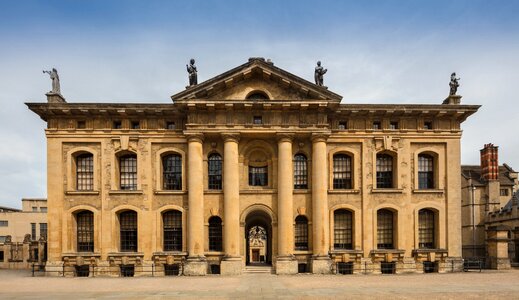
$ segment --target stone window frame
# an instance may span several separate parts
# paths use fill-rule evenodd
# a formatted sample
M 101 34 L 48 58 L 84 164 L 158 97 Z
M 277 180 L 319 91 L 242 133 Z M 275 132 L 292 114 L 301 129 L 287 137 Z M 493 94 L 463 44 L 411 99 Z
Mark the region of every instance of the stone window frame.
M 352 156 L 347 154 L 348 153 L 341 152 L 337 153 L 334 153 L 332 159 L 332 189 L 337 190 L 348 190 L 353 189 L 354 169 L 353 164 L 354 166 L 354 160 Z M 340 187 L 334 183 L 336 178 L 335 179 L 336 174 L 341 174 L 344 173 L 349 173 L 349 187 Z M 344 161 L 345 165 L 343 166 L 348 167 L 347 160 L 338 159 L 340 158 L 338 157 L 345 157 L 350 160 L 349 161 L 349 170 L 341 171 L 336 171 L 336 162 L 338 163 L 338 167 L 341 167 L 338 162 Z
M 429 146 L 431 147 L 419 147 L 413 154 L 413 160 L 414 158 L 413 167 L 413 171 L 413 187 L 414 191 L 421 191 L 425 192 L 430 191 L 440 191 L 445 189 L 445 184 L 444 179 L 446 174 L 445 163 L 443 152 L 439 149 Z M 418 177 L 419 167 L 418 163 L 419 155 L 421 155 L 424 154 L 432 156 L 434 161 L 434 188 L 430 189 L 419 189 L 419 179 Z M 437 145 L 440 146 L 443 148 L 443 145 Z
M 142 164 L 142 158 L 140 154 L 136 151 L 131 149 L 125 150 L 120 150 L 114 153 L 112 157 L 112 161 L 111 188 L 112 191 L 133 192 L 133 193 L 142 191 L 141 186 Z M 120 160 L 121 156 L 127 155 L 130 154 L 136 156 L 137 170 L 137 185 L 135 190 L 122 190 L 120 187 Z
M 355 247 L 355 215 L 354 211 L 351 210 L 346 208 L 339 208 L 333 211 L 333 230 L 331 234 L 332 236 L 333 234 L 333 243 L 330 244 L 334 251 L 335 250 L 353 250 Z M 345 229 L 349 229 L 350 233 L 351 244 L 350 247 L 339 248 L 338 246 L 337 249 L 335 245 L 336 229 L 336 215 L 342 211 L 343 211 L 350 214 L 350 227 Z
M 207 173 L 207 190 L 216 191 L 221 191 L 223 190 L 223 186 L 224 174 L 223 169 L 224 159 L 222 154 L 221 154 L 217 151 L 211 151 L 207 156 L 207 169 L 206 167 Z M 214 156 L 219 156 L 221 165 L 220 168 L 220 180 L 219 185 L 220 183 L 220 188 L 211 188 L 210 182 L 211 180 L 211 175 L 209 171 L 210 169 L 211 161 L 211 157 L 216 157 Z
M 340 191 L 347 191 L 351 192 L 353 191 L 357 191 L 360 186 L 360 182 L 357 175 L 363 171 L 359 169 L 361 164 L 361 156 L 357 149 L 352 148 L 354 147 L 349 147 L 342 144 L 328 152 L 328 160 L 329 190 Z M 350 157 L 351 161 L 351 189 L 335 189 L 333 182 L 333 166 L 334 168 L 333 160 L 334 156 L 338 154 L 344 154 Z
M 98 193 L 100 184 L 100 157 L 99 153 L 91 147 L 83 146 L 81 147 L 75 147 L 69 150 L 66 155 L 67 161 L 67 170 L 66 174 L 67 182 L 67 192 L 80 193 Z M 83 154 L 88 154 L 86 153 L 93 155 L 93 190 L 77 190 L 77 184 L 76 162 L 77 157 Z
M 438 213 L 436 209 L 428 208 L 422 208 L 418 210 L 418 223 L 417 221 L 418 228 L 417 232 L 418 236 L 418 249 L 435 249 L 439 247 L 437 247 L 438 225 Z M 422 243 L 421 236 L 422 224 L 421 222 L 420 215 L 423 211 L 424 212 L 432 213 L 433 220 L 432 229 L 432 247 L 420 246 Z
M 307 154 L 301 151 L 299 151 L 293 155 L 293 185 L 294 183 L 293 189 L 296 190 L 306 190 L 310 188 L 310 177 L 309 175 L 311 166 L 310 165 L 309 160 Z M 299 178 L 304 178 L 304 180 L 300 179 L 296 180 L 296 165 L 298 164 L 303 164 L 300 166 L 304 165 L 304 168 L 299 170 L 302 174 L 298 174 Z M 298 185 L 297 183 L 304 182 L 302 181 L 306 182 L 306 185 L 301 185 L 303 184 Z M 296 159 L 296 157 L 304 157 L 304 159 L 299 159 L 301 160 Z
M 141 248 L 143 244 L 138 242 L 141 240 L 142 234 L 142 214 L 139 208 L 129 205 L 122 205 L 124 206 L 119 206 L 112 210 L 112 249 L 117 249 L 116 251 L 120 253 L 137 253 Z M 122 251 L 121 248 L 120 223 L 120 214 L 128 211 L 132 211 L 137 213 L 137 247 L 136 251 Z
M 99 230 L 96 230 L 96 228 L 100 228 L 100 213 L 95 207 L 87 205 L 81 205 L 71 208 L 67 213 L 67 218 L 65 221 L 68 226 L 71 230 L 72 234 L 67 237 L 67 241 L 62 244 L 67 245 L 68 252 L 78 253 L 77 240 L 77 214 L 81 212 L 88 211 L 93 214 L 93 225 L 94 229 L 93 234 L 93 253 L 98 253 L 99 249 L 101 234 Z
M 271 144 L 260 140 L 252 140 L 242 148 L 239 160 L 244 162 L 242 163 L 243 168 L 239 175 L 241 175 L 240 188 L 244 187 L 249 190 L 261 190 L 265 189 L 267 190 L 275 188 L 277 183 L 277 161 L 274 163 L 276 159 L 274 158 L 277 151 L 275 151 Z M 268 182 L 266 186 L 249 186 L 249 166 L 258 167 L 267 167 L 267 178 Z M 257 151 L 262 152 L 266 158 L 266 162 L 258 162 L 250 161 L 251 155 Z
M 393 215 L 393 249 L 387 249 L 390 250 L 398 250 L 401 242 L 401 236 L 402 232 L 401 228 L 404 228 L 402 213 L 401 209 L 398 206 L 390 204 L 383 204 L 378 206 L 373 209 L 373 229 L 372 240 L 373 242 L 372 249 L 379 249 L 378 246 L 378 211 L 383 210 L 387 210 L 392 211 Z
M 186 153 L 182 149 L 175 147 L 165 147 L 158 150 L 155 154 L 155 190 L 164 193 L 181 193 L 187 191 L 187 187 L 186 186 L 187 182 L 186 169 Z M 162 158 L 170 154 L 175 154 L 181 156 L 182 164 L 182 177 L 181 190 L 165 190 L 163 187 L 163 165 Z
M 400 170 L 399 166 L 401 163 L 401 158 L 398 152 L 390 150 L 381 150 L 373 153 L 373 162 L 372 166 L 373 170 L 373 190 L 399 190 L 401 185 L 400 174 Z M 391 188 L 377 188 L 377 157 L 382 154 L 387 154 L 393 158 L 392 167 L 392 175 L 393 183 Z
M 311 233 L 310 227 L 310 223 L 307 216 L 306 215 L 298 214 L 294 220 L 294 250 L 297 251 L 308 251 L 310 248 L 310 236 L 312 232 Z M 303 239 L 306 243 L 306 246 L 303 245 L 297 246 L 297 229 L 298 225 L 306 231 L 306 235 L 303 235 Z M 298 218 L 301 222 L 298 223 Z
M 184 239 L 186 239 L 186 237 L 184 234 L 183 218 L 183 214 L 181 211 L 174 209 L 167 209 L 162 211 L 160 215 L 161 219 L 161 224 L 162 224 L 161 228 L 162 238 L 162 248 L 164 251 L 171 252 L 178 252 L 182 251 Z M 165 215 L 169 213 L 175 213 L 179 215 L 180 215 L 180 249 L 170 249 L 166 250 L 166 239 L 165 241 L 166 236 L 165 234 L 166 230 L 166 229 L 164 221 Z
M 155 214 L 156 224 L 156 228 L 155 233 L 156 231 L 155 247 L 160 253 L 160 251 L 164 252 L 163 242 L 164 238 L 163 233 L 163 222 L 162 215 L 163 213 L 171 210 L 175 210 L 180 212 L 182 217 L 182 249 L 181 253 L 187 252 L 187 215 L 185 210 L 180 206 L 169 204 L 170 205 L 165 205 L 161 207 L 157 210 Z M 180 253 L 177 251 L 171 251 L 175 253 Z
M 362 216 L 361 210 L 351 204 L 338 204 L 334 206 L 329 209 L 329 230 L 330 250 L 337 251 L 347 251 L 363 249 L 362 240 L 363 242 L 362 229 L 362 218 L 357 216 Z M 335 238 L 334 231 L 335 224 L 334 215 L 336 210 L 346 210 L 351 212 L 352 216 L 352 249 L 334 249 Z M 356 230 L 360 228 L 362 230 Z
M 207 250 L 210 252 L 223 252 L 224 250 L 223 237 L 223 218 L 218 215 L 212 215 L 208 218 L 207 225 Z M 219 238 L 220 248 L 218 249 L 212 249 L 211 246 L 211 238 L 218 238 L 218 236 L 212 236 L 211 229 L 211 219 L 219 219 L 219 228 L 220 232 L 219 233 Z
M 445 237 L 447 236 L 445 220 L 446 216 L 445 208 L 443 206 L 431 201 L 422 202 L 414 208 L 413 216 L 414 220 L 414 249 L 428 250 L 424 248 L 419 248 L 419 214 L 420 210 L 425 209 L 432 210 L 435 214 L 435 232 L 434 230 L 435 238 L 435 249 L 446 249 L 446 244 Z

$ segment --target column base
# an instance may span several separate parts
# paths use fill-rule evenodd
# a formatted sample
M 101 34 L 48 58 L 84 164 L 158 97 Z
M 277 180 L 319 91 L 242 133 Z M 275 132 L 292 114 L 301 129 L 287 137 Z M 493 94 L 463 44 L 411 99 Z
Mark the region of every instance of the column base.
M 489 257 L 489 266 L 491 269 L 502 270 L 507 270 L 511 269 L 510 259 L 508 258 L 503 258 Z
M 207 270 L 208 266 L 207 261 L 203 258 L 195 257 L 197 258 L 188 258 L 184 266 L 183 273 L 184 275 L 191 276 L 203 276 L 207 274 Z
M 51 277 L 62 277 L 63 275 L 64 270 L 63 265 L 64 267 L 64 263 L 63 261 L 59 261 L 55 262 L 47 261 L 45 267 L 45 275 Z
M 241 257 L 227 257 L 222 260 L 220 264 L 220 274 L 222 275 L 226 275 L 230 276 L 235 275 L 241 275 L 242 273 L 243 264 L 242 259 Z
M 312 258 L 311 265 L 311 269 L 313 274 L 331 274 L 331 259 L 327 256 L 316 256 Z
M 297 274 L 298 272 L 298 262 L 295 258 L 294 256 L 278 256 L 276 262 L 276 274 L 279 275 L 286 275 Z
M 439 273 L 463 272 L 463 259 L 460 257 L 447 257 L 444 261 L 439 263 Z

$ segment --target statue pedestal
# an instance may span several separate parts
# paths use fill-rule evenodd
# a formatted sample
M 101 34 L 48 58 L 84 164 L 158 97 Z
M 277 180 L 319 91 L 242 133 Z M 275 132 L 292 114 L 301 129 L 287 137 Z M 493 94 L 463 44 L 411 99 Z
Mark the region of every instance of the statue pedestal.
M 64 97 L 60 94 L 59 93 L 55 93 L 49 92 L 50 93 L 46 93 L 47 99 L 49 104 L 50 103 L 66 103 L 66 101 Z
M 458 105 L 462 102 L 461 101 L 462 96 L 458 95 L 449 95 L 443 102 L 442 104 L 457 105 Z

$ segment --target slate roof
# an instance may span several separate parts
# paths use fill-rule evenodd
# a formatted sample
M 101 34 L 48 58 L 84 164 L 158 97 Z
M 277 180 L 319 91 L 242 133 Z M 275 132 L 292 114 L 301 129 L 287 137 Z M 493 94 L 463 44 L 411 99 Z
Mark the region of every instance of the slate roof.
M 481 177 L 481 166 L 477 165 L 462 165 L 461 168 L 462 172 L 462 176 L 468 179 L 472 178 L 474 185 L 481 186 L 486 184 L 485 180 Z M 507 175 L 512 172 L 515 172 L 511 167 L 506 164 L 499 166 L 499 175 L 498 179 L 500 183 L 500 185 L 505 186 L 514 186 L 514 181 Z

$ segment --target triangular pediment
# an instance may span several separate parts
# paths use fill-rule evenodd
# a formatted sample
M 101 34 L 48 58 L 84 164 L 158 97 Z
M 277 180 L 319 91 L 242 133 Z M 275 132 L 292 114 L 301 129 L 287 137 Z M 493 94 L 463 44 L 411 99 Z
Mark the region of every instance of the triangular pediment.
M 275 66 L 274 64 L 261 58 L 250 58 L 248 62 L 244 64 L 194 86 L 188 87 L 183 91 L 170 97 L 174 101 L 191 100 L 195 99 L 208 100 L 246 100 L 253 94 L 262 94 L 268 97 L 269 100 L 293 100 L 309 101 L 313 100 L 322 101 L 324 100 L 339 103 L 343 97 L 328 90 L 326 87 L 322 87 Z

